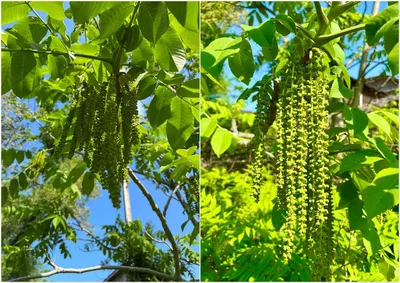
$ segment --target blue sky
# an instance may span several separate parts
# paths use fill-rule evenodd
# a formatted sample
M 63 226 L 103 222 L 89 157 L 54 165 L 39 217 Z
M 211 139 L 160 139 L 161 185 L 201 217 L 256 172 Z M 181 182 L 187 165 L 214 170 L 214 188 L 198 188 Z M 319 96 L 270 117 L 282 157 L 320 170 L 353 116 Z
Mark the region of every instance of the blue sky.
M 118 214 L 124 219 L 124 212 L 123 207 L 118 210 L 113 207 L 108 195 L 108 191 L 100 190 L 100 196 L 96 199 L 90 199 L 87 206 L 90 212 L 89 223 L 93 225 L 95 234 L 101 237 L 102 233 L 101 226 L 106 225 L 113 225 Z M 98 265 L 107 258 L 100 251 L 86 252 L 82 250 L 86 242 L 78 240 L 77 244 L 70 241 L 67 246 L 73 258 L 64 259 L 58 250 L 54 251 L 52 257 L 57 265 L 64 268 L 83 268 Z M 132 216 L 133 220 L 138 219 L 143 223 L 151 222 L 154 227 L 154 231 L 159 230 L 163 230 L 160 221 L 149 205 L 147 200 L 142 194 L 140 190 L 131 181 L 129 188 L 131 203 Z M 183 209 L 178 201 L 172 200 L 169 207 L 166 218 L 173 235 L 183 235 L 189 233 L 193 230 L 193 226 L 190 221 L 182 232 L 181 225 L 187 220 L 187 216 L 183 214 Z M 47 278 L 47 281 L 103 281 L 113 271 L 107 270 L 102 271 L 97 271 L 80 274 L 59 274 Z M 153 197 L 160 209 L 163 209 L 168 198 L 162 191 L 156 189 L 154 184 L 142 176 L 138 175 L 139 178 Z M 64 22 L 67 28 L 67 34 L 71 33 L 73 29 L 73 20 L 65 18 Z M 30 99 L 27 104 L 32 110 L 36 110 L 37 106 L 34 99 Z M 38 135 L 39 131 L 37 124 L 32 124 L 32 132 Z M 77 238 L 87 238 L 83 232 L 77 232 Z M 14 25 L 14 23 L 2 26 L 2 31 Z M 37 12 L 45 21 L 47 15 L 46 13 Z M 69 8 L 69 3 L 64 1 L 64 9 Z M 164 244 L 158 244 L 160 248 L 166 249 Z M 199 252 L 198 244 L 192 248 Z M 143 106 L 139 105 L 141 114 L 143 114 Z M 194 274 L 198 276 L 199 274 L 198 270 L 194 270 Z M 52 267 L 46 265 L 45 268 L 52 270 Z
M 242 91 L 236 89 L 237 85 L 243 87 L 243 90 L 253 85 L 263 77 L 267 73 L 269 69 L 268 64 L 264 64 L 254 73 L 253 77 L 248 86 L 245 84 L 237 80 L 230 70 L 227 61 L 223 68 L 226 78 L 231 79 L 233 78 L 231 85 L 228 88 L 228 92 L 230 95 L 232 102 L 236 100 L 240 95 Z M 372 14 L 373 6 L 375 1 L 365 1 L 360 3 L 356 10 L 361 13 L 364 12 L 365 6 L 366 4 L 366 14 Z M 381 65 L 368 73 L 367 77 L 373 77 L 379 75 L 384 69 Z M 359 68 L 359 64 L 356 64 L 355 66 L 349 69 L 350 76 L 354 78 L 358 78 Z M 246 105 L 243 110 L 251 111 L 255 111 L 256 103 L 252 103 L 251 98 L 246 101 Z M 253 51 L 253 56 L 261 52 L 261 47 L 253 41 L 249 40 Z M 359 47 L 364 45 L 363 38 L 356 43 L 353 48 L 345 53 L 346 57 L 352 52 L 354 52 Z M 239 27 L 233 27 L 226 33 L 234 33 L 239 35 L 242 33 L 242 29 Z M 388 1 L 381 1 L 380 4 L 379 11 L 380 11 L 388 7 Z M 269 18 L 262 16 L 263 22 Z M 258 24 L 256 19 L 253 26 L 257 26 Z M 348 63 L 346 59 L 345 64 Z M 323 6 L 325 3 L 323 1 Z M 251 11 L 249 8 L 249 12 Z

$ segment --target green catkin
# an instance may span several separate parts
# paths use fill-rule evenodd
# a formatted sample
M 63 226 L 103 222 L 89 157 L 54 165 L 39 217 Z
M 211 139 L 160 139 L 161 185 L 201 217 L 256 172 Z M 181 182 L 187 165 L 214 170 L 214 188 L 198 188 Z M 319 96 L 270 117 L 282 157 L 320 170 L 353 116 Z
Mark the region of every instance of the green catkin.
M 257 203 L 258 201 L 259 203 L 261 184 L 263 164 L 263 160 L 265 157 L 265 149 L 263 143 L 264 128 L 263 125 L 265 125 L 267 121 L 270 99 L 270 95 L 267 90 L 267 89 L 271 81 L 267 80 L 260 89 L 258 94 L 255 118 L 253 126 L 254 140 L 254 147 L 253 151 L 254 155 L 254 160 L 252 164 L 252 172 L 253 188 L 252 195 Z
M 286 219 L 282 229 L 285 233 L 283 249 L 283 258 L 285 262 L 289 261 L 294 250 L 294 234 L 300 236 L 300 241 L 305 243 L 308 257 L 314 262 L 313 280 L 330 280 L 330 266 L 333 256 L 332 227 L 332 206 L 331 193 L 332 189 L 329 183 L 328 154 L 328 138 L 326 131 L 328 125 L 327 98 L 328 94 L 327 83 L 323 76 L 325 69 L 322 62 L 322 54 L 316 50 L 311 50 L 309 61 L 303 65 L 293 59 L 282 71 L 282 77 L 280 86 L 281 92 L 277 105 L 276 121 L 277 131 L 277 166 L 278 208 L 286 212 Z
M 54 152 L 55 157 L 58 158 L 62 150 L 65 145 L 69 130 L 71 127 L 72 123 L 76 110 L 76 100 L 74 99 L 71 105 L 70 112 L 69 112 L 63 128 L 62 131 L 59 142 Z
M 68 157 L 70 159 L 73 157 L 76 149 L 81 150 L 83 145 L 83 131 L 84 117 L 86 105 L 86 97 L 85 97 L 82 89 L 81 88 L 78 92 L 79 94 L 79 98 L 76 116 L 76 120 L 75 120 L 73 136 Z

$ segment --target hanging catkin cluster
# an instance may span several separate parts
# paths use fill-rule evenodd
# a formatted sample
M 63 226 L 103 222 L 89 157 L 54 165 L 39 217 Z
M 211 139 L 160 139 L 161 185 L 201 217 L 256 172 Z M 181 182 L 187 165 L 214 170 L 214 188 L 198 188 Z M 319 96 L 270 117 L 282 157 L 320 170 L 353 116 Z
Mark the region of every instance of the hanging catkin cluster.
M 254 138 L 253 139 L 254 143 L 253 152 L 254 156 L 254 160 L 252 164 L 252 172 L 253 188 L 252 195 L 257 203 L 260 197 L 261 182 L 262 178 L 263 161 L 265 157 L 265 147 L 263 142 L 264 130 L 267 123 L 268 115 L 270 108 L 270 102 L 271 98 L 270 93 L 270 80 L 266 80 L 261 87 L 257 95 L 257 101 L 256 112 L 253 127 Z
M 283 254 L 285 261 L 289 260 L 293 251 L 295 234 L 305 241 L 309 258 L 319 264 L 318 279 L 329 279 L 329 263 L 333 253 L 332 245 L 328 244 L 331 240 L 332 227 L 331 223 L 332 219 L 331 187 L 329 183 L 328 154 L 328 137 L 326 131 L 328 124 L 328 113 L 326 109 L 328 92 L 328 86 L 323 75 L 325 68 L 322 62 L 322 54 L 315 49 L 309 52 L 310 58 L 304 65 L 293 59 L 282 71 L 282 77 L 280 87 L 281 91 L 277 107 L 276 119 L 277 131 L 277 179 L 279 208 L 286 211 L 286 220 L 282 228 L 285 233 L 284 253 Z
M 127 166 L 131 161 L 131 147 L 139 142 L 139 137 L 138 128 L 139 124 L 136 87 L 132 82 L 129 86 L 121 85 L 120 90 L 117 95 L 116 79 L 112 76 L 109 81 L 102 84 L 99 91 L 87 83 L 83 83 L 82 87 L 75 90 L 73 101 L 58 144 L 55 150 L 56 157 L 59 156 L 66 143 L 66 139 L 71 127 L 73 133 L 68 156 L 70 159 L 74 156 L 75 152 L 84 150 L 83 157 L 87 167 L 91 168 L 91 172 L 99 174 L 102 186 L 104 189 L 108 190 L 114 207 L 120 208 L 121 187 L 124 177 L 127 181 Z

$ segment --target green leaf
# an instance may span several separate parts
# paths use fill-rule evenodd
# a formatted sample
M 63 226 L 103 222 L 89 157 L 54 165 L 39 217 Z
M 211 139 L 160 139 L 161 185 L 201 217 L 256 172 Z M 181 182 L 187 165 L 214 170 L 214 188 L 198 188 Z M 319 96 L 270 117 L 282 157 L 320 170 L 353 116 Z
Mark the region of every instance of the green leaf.
M 26 176 L 25 173 L 21 172 L 19 175 L 19 184 L 22 189 L 27 189 L 28 187 L 28 181 Z
M 2 186 L 1 189 L 1 204 L 3 208 L 6 203 L 8 198 L 8 188 L 6 186 Z
M 41 11 L 46 13 L 54 19 L 57 20 L 61 21 L 65 19 L 64 9 L 63 6 L 63 2 L 59 2 L 53 1 L 55 2 L 45 1 L 31 1 L 30 4 L 34 9 Z
M 276 58 L 278 54 L 279 49 L 278 46 L 277 41 L 275 38 L 272 45 L 272 47 L 269 47 L 263 46 L 262 49 L 263 54 L 266 61 L 274 61 Z
M 38 74 L 36 68 L 39 68 L 34 54 L 27 52 L 21 52 L 16 56 L 12 56 L 11 61 L 11 74 L 12 72 L 11 80 L 11 84 L 13 92 L 20 98 L 27 97 L 33 90 L 38 84 L 40 77 L 38 79 Z
M 357 199 L 350 202 L 348 209 L 348 216 L 349 220 L 350 230 L 359 230 L 364 228 L 367 224 L 367 219 L 365 214 L 363 210 L 364 204 L 363 206 L 363 201 L 357 198 Z
M 343 73 L 343 78 L 346 84 L 348 89 L 352 88 L 351 87 L 351 81 L 349 73 L 347 69 L 344 65 L 341 65 L 342 75 Z
M 393 18 L 398 17 L 398 4 L 394 5 L 390 6 L 383 10 L 375 16 L 371 18 L 365 27 L 367 42 L 370 46 L 374 45 L 379 39 L 379 37 L 375 37 L 379 31 L 386 23 L 390 22 Z M 377 35 L 379 36 L 382 32 Z
M 142 100 L 152 95 L 153 95 L 157 85 L 157 81 L 154 77 L 150 76 L 148 76 L 141 80 L 140 81 L 138 85 L 138 99 L 141 100 Z
M 185 50 L 181 41 L 179 37 L 175 31 L 171 28 L 162 35 L 157 42 L 155 48 L 155 57 L 157 61 L 164 70 L 174 72 L 180 72 L 186 63 L 186 55 Z
M 193 31 L 186 28 L 182 26 L 179 22 L 174 16 L 170 14 L 169 17 L 170 24 L 180 37 L 185 45 L 186 46 L 190 48 L 193 52 L 199 52 L 199 35 L 198 31 Z M 185 2 L 180 2 L 183 3 Z M 192 2 L 187 2 L 190 3 Z
M 387 60 L 388 58 L 388 64 L 392 72 L 392 76 L 394 76 L 398 74 L 399 72 L 399 47 L 398 42 L 393 48 L 388 55 Z
M 169 24 L 168 11 L 166 6 L 164 2 L 142 2 L 139 9 L 138 22 L 143 35 L 147 40 L 153 43 L 157 43 L 157 42 L 165 32 L 167 32 L 169 28 Z
M 367 114 L 363 111 L 357 108 L 352 108 L 351 111 L 353 118 L 353 123 L 352 127 L 348 127 L 354 130 L 354 134 L 362 133 L 367 127 L 368 125 L 368 118 Z
M 2 81 L 1 79 L 2 94 L 4 94 L 11 90 L 11 54 L 8 52 L 2 52 L 1 55 L 1 65 Z
M 118 3 L 117 1 L 81 1 L 71 1 L 70 4 L 71 11 L 74 19 L 74 22 L 82 24 L 86 22 L 90 19 L 100 14 L 108 9 L 109 9 L 115 5 L 119 4 Z
M 197 222 L 190 236 L 189 243 L 190 244 L 192 245 L 194 241 L 199 235 L 199 231 L 200 227 L 198 226 L 200 226 L 198 222 Z
M 5 1 L 1 3 L 1 24 L 3 25 L 8 24 L 26 17 L 30 11 L 30 8 L 22 1 Z
M 176 153 L 181 156 L 184 157 L 188 157 L 192 155 L 196 152 L 197 148 L 197 146 L 193 146 L 188 149 L 180 149 L 176 150 Z
M 187 81 L 180 86 L 177 90 L 177 96 L 181 97 L 198 98 L 199 98 L 199 89 L 200 83 L 199 79 L 195 79 Z
M 208 138 L 213 134 L 217 126 L 217 119 L 211 118 L 202 118 L 201 121 L 201 129 L 200 133 L 201 137 Z
M 2 162 L 4 167 L 6 168 L 10 166 L 14 161 L 16 153 L 14 149 L 6 149 L 2 148 Z
M 258 27 L 253 27 L 245 25 L 241 26 L 251 39 L 253 39 L 258 45 L 271 47 L 272 46 L 276 31 L 275 23 L 271 20 L 270 20 L 260 24 Z
M 210 43 L 201 53 L 201 62 L 202 66 L 206 69 L 210 69 L 211 67 L 215 66 L 230 56 L 240 51 L 240 43 L 242 38 L 233 39 L 231 38 L 218 38 Z
M 398 161 L 394 154 L 393 153 L 386 145 L 382 139 L 376 137 L 375 142 L 376 147 L 379 151 L 385 158 L 390 164 L 392 167 L 396 167 L 398 165 Z
M 296 34 L 296 25 L 293 19 L 289 16 L 285 14 L 278 14 L 275 18 L 275 19 L 277 23 L 276 28 L 279 33 L 284 36 L 285 36 L 291 33 L 291 32 L 295 34 Z
M 199 8 L 199 3 L 195 1 L 167 1 L 166 4 L 169 10 L 171 11 L 175 18 L 179 21 L 180 25 L 191 31 L 198 32 L 199 28 L 199 20 L 198 16 Z
M 88 197 L 89 197 L 92 192 L 94 188 L 95 182 L 95 178 L 93 173 L 91 172 L 86 172 L 83 179 L 82 184 L 82 193 Z
M 93 25 L 87 24 L 86 27 L 87 31 L 85 32 L 87 32 L 87 36 L 89 39 L 90 40 L 94 40 L 98 38 L 100 34 L 96 27 Z
M 80 162 L 72 169 L 68 176 L 67 181 L 70 185 L 75 183 L 82 175 L 86 169 L 86 165 L 85 162 Z
M 369 221 L 367 225 L 361 229 L 363 238 L 364 245 L 368 253 L 369 258 L 378 252 L 381 248 L 381 244 L 379 236 L 372 221 Z
M 132 64 L 134 65 L 138 65 L 140 66 L 142 62 L 151 60 L 151 59 L 153 56 L 153 50 L 150 46 L 150 44 L 144 37 L 139 46 L 139 47 L 132 51 Z
M 124 24 L 126 18 L 133 12 L 135 5 L 131 2 L 119 2 L 118 4 L 100 14 L 100 20 L 99 24 L 100 32 L 100 38 L 106 38 L 117 32 L 120 27 Z
M 66 70 L 68 66 L 68 61 L 66 56 L 62 55 L 49 55 L 48 58 L 48 67 L 50 72 L 50 76 L 52 80 L 55 80 L 59 78 L 61 79 L 64 77 Z M 55 37 L 56 36 L 51 36 L 52 45 L 51 46 L 52 49 L 55 50 L 53 42 L 55 41 L 59 41 L 59 38 Z M 63 47 L 59 47 L 63 49 L 65 48 Z
M 365 149 L 357 152 L 352 153 L 344 157 L 342 161 L 341 162 L 340 168 L 339 175 L 345 172 L 350 171 L 356 170 L 360 169 L 377 161 L 382 160 L 382 159 L 381 155 L 377 152 L 373 150 L 369 149 Z
M 368 115 L 369 120 L 383 132 L 390 137 L 391 137 L 391 129 L 390 125 L 385 118 L 374 112 L 370 113 Z
M 151 126 L 155 129 L 165 122 L 171 116 L 170 109 L 170 105 L 173 98 L 174 94 L 171 90 L 163 86 L 158 86 L 154 97 L 150 103 L 147 114 Z
M 17 43 L 20 47 L 25 48 L 38 48 L 38 45 L 41 41 L 48 31 L 47 29 L 38 18 L 29 16 L 29 17 L 23 19 L 19 21 L 11 28 L 6 30 L 7 32 L 11 34 L 17 38 Z
M 14 178 L 10 181 L 9 192 L 11 197 L 14 198 L 18 196 L 19 191 L 19 187 L 18 180 L 15 178 Z
M 17 152 L 16 150 L 16 154 L 15 157 L 17 161 L 19 164 L 22 163 L 25 157 L 25 155 L 24 151 L 20 150 L 18 150 Z
M 254 60 L 250 43 L 246 40 L 242 40 L 239 53 L 236 54 L 228 58 L 229 66 L 233 74 L 241 81 L 246 84 L 250 84 L 249 83 L 254 73 L 255 68 L 254 64 Z
M 194 124 L 194 118 L 189 104 L 178 97 L 173 97 L 171 104 L 171 116 L 167 122 L 167 137 L 172 149 L 176 150 L 183 147 L 193 132 Z
M 138 25 L 133 25 L 131 28 L 127 29 L 127 37 L 125 45 L 126 47 L 126 51 L 132 51 L 139 47 L 143 39 L 143 37 L 140 31 L 140 29 Z
M 219 158 L 221 154 L 222 154 L 230 147 L 232 140 L 232 133 L 229 131 L 225 129 L 219 128 L 217 128 L 211 139 L 211 146 L 214 152 L 217 156 Z
M 340 194 L 341 200 L 343 200 L 349 202 L 359 199 L 359 194 L 357 188 L 351 180 L 346 181 L 346 182 L 338 184 L 337 188 Z

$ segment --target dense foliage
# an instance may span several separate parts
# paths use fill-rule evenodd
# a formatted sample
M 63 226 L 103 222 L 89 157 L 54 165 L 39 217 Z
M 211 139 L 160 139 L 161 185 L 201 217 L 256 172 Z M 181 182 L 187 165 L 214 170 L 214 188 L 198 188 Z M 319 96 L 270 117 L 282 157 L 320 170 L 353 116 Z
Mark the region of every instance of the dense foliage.
M 242 31 L 231 34 L 217 34 L 202 51 L 202 75 L 207 83 L 202 83 L 202 92 L 208 94 L 202 104 L 202 150 L 202 163 L 204 167 L 202 175 L 202 281 L 398 281 L 398 116 L 397 101 L 382 108 L 370 107 L 364 111 L 359 108 L 360 96 L 369 64 L 361 65 L 362 72 L 356 85 L 352 85 L 345 59 L 361 61 L 349 46 L 359 43 L 363 35 L 372 48 L 366 61 L 373 61 L 377 52 L 386 66 L 383 74 L 393 81 L 398 73 L 398 37 L 391 37 L 398 28 L 398 3 L 392 3 L 375 16 L 362 15 L 355 10 L 359 2 L 334 3 L 324 8 L 319 2 L 303 4 L 299 2 L 240 2 L 239 6 L 247 11 L 248 25 L 232 26 L 232 30 Z M 232 76 L 237 79 L 229 81 L 234 87 L 248 85 L 234 105 L 218 92 Z M 256 104 L 255 115 L 251 118 L 239 109 L 251 96 Z M 209 89 L 218 91 L 210 95 Z

